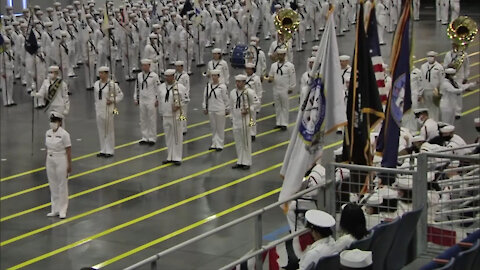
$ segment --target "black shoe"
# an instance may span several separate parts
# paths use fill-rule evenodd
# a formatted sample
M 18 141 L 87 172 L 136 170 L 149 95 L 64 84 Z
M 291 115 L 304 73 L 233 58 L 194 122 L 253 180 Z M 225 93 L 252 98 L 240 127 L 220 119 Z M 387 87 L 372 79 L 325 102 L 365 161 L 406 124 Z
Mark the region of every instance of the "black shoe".
M 249 170 L 250 168 L 250 166 L 248 165 L 242 165 L 241 169 L 244 170 Z
M 140 140 L 139 143 L 140 145 L 147 144 L 148 144 L 148 142 L 144 140 Z
M 113 154 L 104 154 L 105 159 L 106 158 L 110 158 L 113 157 Z
M 212 147 L 210 147 L 209 150 L 216 150 L 216 148 Z
M 134 78 L 127 78 L 126 81 L 134 81 L 136 79 Z
M 232 166 L 232 169 L 241 169 L 242 167 L 242 165 L 238 164 L 234 164 L 236 165 Z
M 11 106 L 17 106 L 17 104 L 16 103 L 12 103 L 12 104 L 9 105 Z
M 256 136 L 251 136 L 251 140 L 254 141 L 256 140 Z
M 456 115 L 455 118 L 457 120 L 461 118 L 461 116 L 460 115 Z
M 183 132 L 183 136 L 186 136 L 187 134 L 187 132 Z
M 273 128 L 276 129 L 280 129 L 282 127 L 278 125 L 277 125 Z
M 287 130 L 287 126 L 280 126 L 280 128 L 282 131 L 286 131 Z
M 338 130 L 337 129 L 336 134 L 341 135 L 342 135 L 343 131 L 342 133 L 342 130 Z
M 103 157 L 106 155 L 103 153 L 99 153 L 95 156 L 99 157 Z
M 70 96 L 74 94 L 72 92 L 68 92 L 69 97 Z
M 172 161 L 172 162 L 175 166 L 179 166 L 183 163 L 180 161 Z
M 169 160 L 166 160 L 161 163 L 163 164 L 167 164 L 173 162 Z
M 224 150 L 221 148 L 218 148 L 214 149 L 218 152 L 220 152 Z
M 198 67 L 202 67 L 205 66 L 204 62 L 203 64 L 199 64 L 195 65 Z
M 85 89 L 88 91 L 91 91 L 95 88 L 92 87 L 90 87 Z
M 155 145 L 155 142 L 151 141 L 146 142 L 149 143 L 147 144 L 151 146 Z

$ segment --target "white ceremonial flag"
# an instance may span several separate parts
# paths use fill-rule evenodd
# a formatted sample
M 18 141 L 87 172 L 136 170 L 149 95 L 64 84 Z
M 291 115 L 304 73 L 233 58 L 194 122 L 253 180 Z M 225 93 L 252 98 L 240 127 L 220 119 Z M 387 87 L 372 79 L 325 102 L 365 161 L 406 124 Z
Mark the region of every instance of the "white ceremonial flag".
M 321 157 L 325 135 L 346 124 L 346 110 L 343 96 L 344 90 L 341 78 L 341 70 L 339 60 L 339 54 L 335 30 L 334 19 L 330 10 L 324 33 L 320 42 L 319 51 L 316 57 L 309 80 L 310 90 L 304 103 L 300 105 L 300 109 L 298 114 L 295 128 L 292 134 L 288 148 L 284 158 L 284 162 L 280 173 L 284 180 L 282 188 L 279 197 L 279 201 L 284 200 L 300 190 L 302 180 L 306 171 Z M 285 205 L 284 210 L 287 210 Z

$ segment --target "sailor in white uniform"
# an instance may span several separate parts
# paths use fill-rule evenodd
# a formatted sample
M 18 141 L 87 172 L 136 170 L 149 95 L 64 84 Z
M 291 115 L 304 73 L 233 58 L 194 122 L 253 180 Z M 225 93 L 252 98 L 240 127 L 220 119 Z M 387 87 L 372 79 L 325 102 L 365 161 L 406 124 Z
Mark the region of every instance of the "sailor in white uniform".
M 333 237 L 332 238 L 333 233 L 332 229 L 336 223 L 334 218 L 329 214 L 323 211 L 317 210 L 310 210 L 306 212 L 305 217 L 307 221 L 307 227 L 310 228 L 313 237 L 314 243 L 308 247 L 302 258 L 300 260 L 299 270 L 303 270 L 310 269 L 311 265 L 316 265 L 319 260 L 323 258 L 334 254 L 335 252 L 334 247 L 335 241 Z
M 427 62 L 422 65 L 420 69 L 421 69 L 423 78 L 423 88 L 422 101 L 422 105 L 428 108 L 429 113 L 430 117 L 435 120 L 439 120 L 439 109 L 438 105 L 435 100 L 438 95 L 438 91 L 441 83 L 444 77 L 444 69 L 440 63 L 435 60 L 437 53 L 433 51 L 429 51 L 427 54 Z
M 159 105 L 158 98 L 158 93 L 160 85 L 160 81 L 158 76 L 155 72 L 151 71 L 152 60 L 145 58 L 141 60 L 141 66 L 142 72 L 138 73 L 136 83 L 135 82 L 134 100 L 135 104 L 139 106 L 140 118 L 140 126 L 142 138 L 139 142 L 141 144 L 145 144 L 154 145 L 157 137 L 157 118 L 156 109 Z
M 237 87 L 230 92 L 230 100 L 232 111 L 232 125 L 236 151 L 238 160 L 236 164 L 231 168 L 236 169 L 241 169 L 248 170 L 252 164 L 251 149 L 251 133 L 250 128 L 255 124 L 251 115 L 255 114 L 255 107 L 259 102 L 255 92 L 246 85 L 247 76 L 242 74 L 235 76 L 235 78 Z
M 46 161 L 46 171 L 48 179 L 51 196 L 51 212 L 47 214 L 47 217 L 55 217 L 57 216 L 62 219 L 66 218 L 68 203 L 68 176 L 71 172 L 71 141 L 69 133 L 64 129 L 62 127 L 63 115 L 53 110 L 50 114 L 50 129 L 46 132 L 45 145 L 47 150 Z
M 175 69 L 169 69 L 165 71 L 165 82 L 160 87 L 157 95 L 159 103 L 159 111 L 163 118 L 163 125 L 167 149 L 167 159 L 162 163 L 165 164 L 172 163 L 177 166 L 181 165 L 182 158 L 183 142 L 182 126 L 180 122 L 186 120 L 183 114 L 183 107 L 188 98 L 186 95 L 186 90 L 184 86 L 176 82 L 174 77 L 175 73 Z
M 435 120 L 429 118 L 429 110 L 426 108 L 419 108 L 414 110 L 414 113 L 417 120 L 421 127 L 420 130 L 420 136 L 427 142 L 439 135 L 438 124 Z
M 457 72 L 454 68 L 447 68 L 445 71 L 446 77 L 442 81 L 440 85 L 440 92 L 442 95 L 440 102 L 441 120 L 443 122 L 452 125 L 454 124 L 456 109 L 456 100 L 458 96 L 462 97 L 462 93 L 466 90 L 470 88 L 476 84 L 474 82 L 465 84 L 459 83 L 453 78 Z
M 205 75 L 208 77 L 210 71 L 216 69 L 221 71 L 220 78 L 220 83 L 222 83 L 228 86 L 230 77 L 228 65 L 226 61 L 222 59 L 222 51 L 220 48 L 216 48 L 212 50 L 212 55 L 213 59 L 208 62 L 207 67 L 207 71 Z
M 275 107 L 276 115 L 276 128 L 280 128 L 285 131 L 289 123 L 289 100 L 288 95 L 292 93 L 295 88 L 296 84 L 296 77 L 295 68 L 293 64 L 285 60 L 285 56 L 288 50 L 282 48 L 277 50 L 278 61 L 272 64 L 269 73 L 268 77 L 266 78 L 269 82 L 273 82 L 273 90 Z
M 107 66 L 103 66 L 98 69 L 99 80 L 94 83 L 94 95 L 96 115 L 97 126 L 100 144 L 100 153 L 97 154 L 98 157 L 103 157 L 108 158 L 114 155 L 115 140 L 114 129 L 114 116 L 116 105 L 119 102 L 123 99 L 123 93 L 117 83 L 109 79 L 109 74 L 110 70 Z
M 230 103 L 226 85 L 220 82 L 219 78 L 222 71 L 214 69 L 210 71 L 211 81 L 213 82 L 208 82 L 204 90 L 202 106 L 204 114 L 208 114 L 212 133 L 212 142 L 209 150 L 223 151 L 224 145 L 224 138 L 226 117 L 230 112 Z

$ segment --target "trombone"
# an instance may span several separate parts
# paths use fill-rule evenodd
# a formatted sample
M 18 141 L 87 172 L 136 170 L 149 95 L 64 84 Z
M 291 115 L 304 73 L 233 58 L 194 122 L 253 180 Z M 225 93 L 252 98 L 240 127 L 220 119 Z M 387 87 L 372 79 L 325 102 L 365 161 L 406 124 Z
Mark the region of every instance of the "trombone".
M 248 128 L 255 126 L 256 124 L 252 117 L 251 110 L 250 97 L 249 99 L 247 91 L 248 90 L 244 89 L 242 95 L 242 121 L 244 134 L 245 144 L 245 148 L 249 149 L 248 148 L 249 141 L 248 138 L 250 136 L 250 129 Z M 247 120 L 246 115 L 248 112 L 249 120 L 247 125 Z
M 179 110 L 179 115 L 178 120 L 182 121 L 186 121 L 187 120 L 184 114 L 183 113 L 182 107 L 181 105 L 180 94 L 178 90 L 178 83 L 174 81 L 174 85 L 172 90 L 173 98 L 172 110 L 173 114 L 173 118 L 174 122 L 173 125 L 175 137 L 175 144 L 178 144 L 178 129 L 177 122 L 176 111 Z

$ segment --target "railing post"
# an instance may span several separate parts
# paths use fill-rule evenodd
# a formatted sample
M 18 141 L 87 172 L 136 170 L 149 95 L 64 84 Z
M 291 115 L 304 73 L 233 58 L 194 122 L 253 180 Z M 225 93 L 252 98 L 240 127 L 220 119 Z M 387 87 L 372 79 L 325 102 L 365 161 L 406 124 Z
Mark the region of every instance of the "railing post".
M 318 190 L 318 202 L 322 202 L 319 206 L 325 211 L 334 216 L 335 216 L 336 207 L 335 188 L 335 164 L 329 163 L 326 167 L 326 185 Z
M 151 262 L 151 266 L 150 269 L 153 270 L 157 270 L 157 261 L 156 260 Z
M 255 221 L 255 245 L 253 249 L 258 250 L 262 248 L 263 237 L 262 226 L 262 214 L 260 214 L 256 216 Z M 255 264 L 256 268 L 254 269 L 261 270 L 262 268 L 262 254 L 260 254 L 255 257 Z
M 417 161 L 417 170 L 413 177 L 413 209 L 415 210 L 421 208 L 423 205 L 423 210 L 420 216 L 420 218 L 417 224 L 416 232 L 414 237 L 415 241 L 415 255 L 417 256 L 421 254 L 426 251 L 427 247 L 427 228 L 428 224 L 427 215 L 428 208 L 427 201 L 427 183 L 428 163 L 428 159 L 427 154 L 423 153 L 418 156 Z

